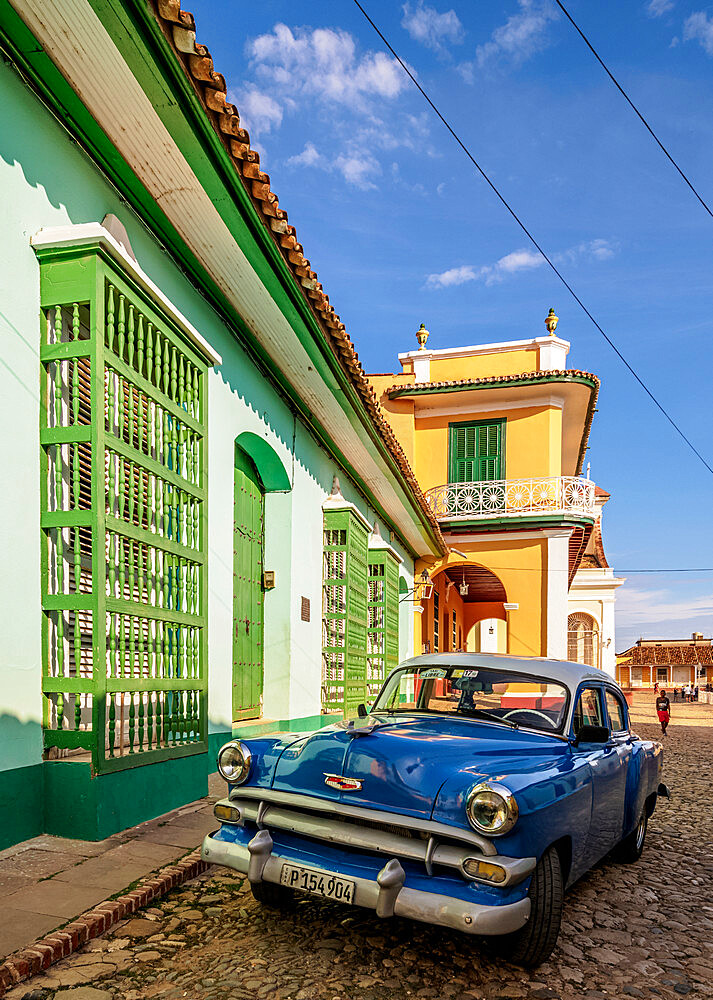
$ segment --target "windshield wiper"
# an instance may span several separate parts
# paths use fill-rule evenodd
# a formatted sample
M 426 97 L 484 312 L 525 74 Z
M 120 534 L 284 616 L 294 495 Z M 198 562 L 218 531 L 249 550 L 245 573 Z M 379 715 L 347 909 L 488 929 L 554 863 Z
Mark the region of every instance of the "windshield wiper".
M 515 729 L 519 728 L 518 724 L 506 719 L 504 719 L 486 710 L 475 707 L 473 708 L 461 708 L 457 710 L 457 714 L 468 714 L 499 723 L 510 728 Z

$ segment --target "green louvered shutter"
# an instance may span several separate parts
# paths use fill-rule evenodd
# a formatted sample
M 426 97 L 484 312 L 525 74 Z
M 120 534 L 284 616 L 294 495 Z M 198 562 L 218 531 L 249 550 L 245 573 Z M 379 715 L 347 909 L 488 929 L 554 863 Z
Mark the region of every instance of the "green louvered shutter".
M 503 434 L 503 421 L 485 423 L 450 424 L 450 444 L 449 481 L 456 483 L 500 480 L 503 476 L 502 446 Z
M 325 712 L 355 713 L 358 705 L 366 700 L 367 568 L 367 528 L 353 512 L 347 509 L 325 510 L 324 519 L 323 595 L 323 706 Z
M 387 675 L 398 663 L 399 570 L 397 558 L 387 549 L 369 549 L 367 656 L 367 695 L 369 704 L 373 703 Z
M 350 521 L 347 531 L 347 574 L 346 645 L 347 651 L 345 697 L 345 715 L 355 714 L 359 704 L 366 702 L 366 642 L 367 620 L 367 554 L 368 536 L 367 529 L 354 514 L 350 514 Z

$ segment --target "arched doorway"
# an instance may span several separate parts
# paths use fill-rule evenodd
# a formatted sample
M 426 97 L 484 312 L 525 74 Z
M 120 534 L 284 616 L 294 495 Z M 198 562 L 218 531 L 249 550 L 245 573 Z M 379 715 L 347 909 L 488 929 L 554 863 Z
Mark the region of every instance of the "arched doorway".
M 568 651 L 567 656 L 568 660 L 581 663 L 590 666 L 599 666 L 600 636 L 599 627 L 595 619 L 589 613 L 579 612 L 568 615 Z
M 264 680 L 264 592 L 263 579 L 265 536 L 265 493 L 286 492 L 291 489 L 290 480 L 280 458 L 267 441 L 249 431 L 236 437 L 234 453 L 233 607 L 232 664 L 232 721 L 261 717 Z
M 507 644 L 506 616 L 504 607 L 507 597 L 503 584 L 495 574 L 485 567 L 469 561 L 451 564 L 432 575 L 434 586 L 432 598 L 424 608 L 422 620 L 423 651 L 444 652 L 456 650 L 491 652 L 506 651 Z

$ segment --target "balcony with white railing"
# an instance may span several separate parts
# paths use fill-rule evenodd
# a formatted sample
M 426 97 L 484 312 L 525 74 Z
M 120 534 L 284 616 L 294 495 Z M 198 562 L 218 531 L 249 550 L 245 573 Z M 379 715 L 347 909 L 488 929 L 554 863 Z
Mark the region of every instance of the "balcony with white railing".
M 546 477 L 541 478 L 451 483 L 431 489 L 425 493 L 426 499 L 437 519 L 447 521 L 459 521 L 558 515 L 595 517 L 595 485 L 593 481 L 578 477 Z

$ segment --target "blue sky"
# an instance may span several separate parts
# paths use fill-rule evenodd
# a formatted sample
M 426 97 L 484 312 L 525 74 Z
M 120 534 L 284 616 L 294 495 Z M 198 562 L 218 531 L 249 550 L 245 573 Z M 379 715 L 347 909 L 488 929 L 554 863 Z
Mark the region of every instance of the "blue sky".
M 568 365 L 597 373 L 603 383 L 588 455 L 594 480 L 612 493 L 604 524 L 606 552 L 614 569 L 713 566 L 712 477 L 670 428 L 531 246 L 389 55 L 351 0 L 299 4 L 267 0 L 260 4 L 191 0 L 199 40 L 209 47 L 298 237 L 354 341 L 366 371 L 395 371 L 397 352 L 415 347 L 414 331 L 425 321 L 433 348 L 539 335 L 551 304 L 561 318 L 558 333 L 572 342 Z M 713 465 L 711 385 L 713 318 L 713 222 L 676 174 L 551 0 L 525 0 L 387 3 L 362 2 L 616 344 Z M 569 0 L 569 10 L 709 204 L 713 202 L 713 7 L 685 0 Z M 693 629 L 713 633 L 713 574 L 632 575 L 618 593 L 617 649 L 641 636 L 686 637 Z

